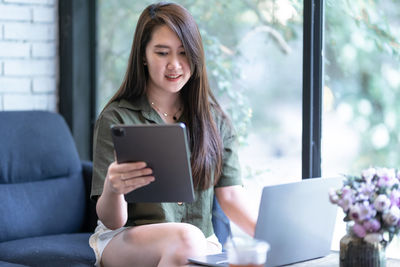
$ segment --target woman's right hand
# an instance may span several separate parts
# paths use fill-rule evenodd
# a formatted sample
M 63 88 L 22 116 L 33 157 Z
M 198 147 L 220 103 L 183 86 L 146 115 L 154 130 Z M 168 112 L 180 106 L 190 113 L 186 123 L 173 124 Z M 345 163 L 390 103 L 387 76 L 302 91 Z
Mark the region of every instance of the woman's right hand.
M 152 173 L 152 169 L 147 167 L 147 164 L 144 162 L 118 163 L 115 161 L 109 165 L 106 179 L 109 180 L 104 184 L 109 187 L 108 189 L 112 192 L 119 195 L 122 194 L 126 194 L 141 187 L 145 186 L 154 181 L 155 177 L 151 175 Z

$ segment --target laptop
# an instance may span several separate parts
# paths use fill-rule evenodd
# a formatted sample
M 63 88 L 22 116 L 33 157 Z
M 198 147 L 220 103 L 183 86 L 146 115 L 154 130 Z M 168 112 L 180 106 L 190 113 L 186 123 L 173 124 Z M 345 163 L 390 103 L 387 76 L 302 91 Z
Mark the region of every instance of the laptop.
M 336 220 L 337 206 L 329 203 L 329 188 L 339 188 L 342 184 L 343 177 L 325 178 L 305 179 L 297 182 L 268 186 L 263 188 L 255 234 L 255 238 L 268 242 L 270 246 L 267 257 L 266 267 L 279 266 L 319 258 L 330 254 L 330 248 Z M 227 255 L 225 252 L 220 254 L 212 255 L 189 259 L 189 262 L 206 266 L 228 266 L 227 259 Z

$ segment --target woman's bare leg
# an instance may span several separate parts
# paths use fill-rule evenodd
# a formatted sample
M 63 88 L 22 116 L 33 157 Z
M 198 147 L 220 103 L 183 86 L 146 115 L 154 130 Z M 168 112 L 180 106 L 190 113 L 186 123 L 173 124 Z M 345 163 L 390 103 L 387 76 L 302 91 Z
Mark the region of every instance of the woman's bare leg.
M 114 237 L 104 249 L 102 257 L 102 266 L 107 267 L 111 267 L 115 266 L 122 267 L 127 266 L 132 267 L 136 266 L 140 267 L 155 266 L 163 267 L 184 266 L 187 262 L 188 257 L 207 253 L 206 252 L 207 241 L 200 229 L 192 225 L 184 223 L 163 223 L 161 224 L 154 224 L 139 226 L 127 229 Z

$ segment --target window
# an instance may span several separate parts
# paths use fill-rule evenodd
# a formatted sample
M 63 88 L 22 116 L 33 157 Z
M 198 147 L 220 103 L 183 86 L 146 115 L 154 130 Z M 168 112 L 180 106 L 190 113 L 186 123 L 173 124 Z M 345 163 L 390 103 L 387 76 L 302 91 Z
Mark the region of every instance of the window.
M 376 166 L 397 168 L 400 164 L 400 155 L 398 151 L 400 136 L 400 108 L 398 104 L 400 100 L 400 61 L 399 57 L 400 45 L 400 33 L 399 29 L 400 19 L 398 5 L 393 1 L 345 1 L 326 1 L 325 10 L 325 70 L 324 77 L 325 81 L 324 94 L 322 145 L 322 171 L 324 176 L 336 176 L 342 174 L 360 174 L 361 170 L 370 166 Z M 400 249 L 400 242 L 395 240 L 389 248 L 388 255 L 393 257 L 395 248 Z
M 379 1 L 379 6 L 372 1 L 344 1 L 340 4 L 328 1 L 326 5 L 325 44 L 325 51 L 326 59 L 325 66 L 324 111 L 323 115 L 324 127 L 322 168 L 325 175 L 335 175 L 339 173 L 349 173 L 358 174 L 359 170 L 372 166 L 379 166 L 396 167 L 400 165 L 400 155 L 397 150 L 400 139 L 400 109 L 398 104 L 400 99 L 399 91 L 400 87 L 399 32 L 398 27 L 400 23 L 399 12 L 393 1 Z

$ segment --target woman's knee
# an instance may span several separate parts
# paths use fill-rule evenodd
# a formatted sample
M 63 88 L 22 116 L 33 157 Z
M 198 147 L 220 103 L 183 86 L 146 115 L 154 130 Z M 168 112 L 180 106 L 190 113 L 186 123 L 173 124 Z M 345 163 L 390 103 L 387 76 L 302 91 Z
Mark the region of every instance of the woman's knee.
M 182 223 L 165 223 L 167 224 L 152 225 L 148 225 L 140 227 L 134 227 L 122 232 L 118 243 L 123 244 L 124 251 L 132 250 L 133 253 L 127 253 L 137 259 L 137 257 L 148 257 L 148 259 L 142 259 L 143 263 L 159 259 L 164 263 L 159 266 L 173 266 L 184 265 L 189 257 L 197 255 L 205 254 L 207 250 L 207 241 L 202 231 L 197 227 L 190 224 Z
M 181 227 L 179 229 L 177 236 L 178 240 L 183 248 L 184 248 L 190 251 L 191 250 L 198 251 L 199 253 L 203 253 L 206 249 L 207 243 L 206 239 L 202 231 L 197 227 L 190 224 L 188 224 L 182 223 Z
M 188 258 L 198 255 L 206 254 L 207 243 L 206 239 L 204 235 L 199 228 L 189 224 L 183 224 L 183 223 L 175 228 L 174 238 L 174 242 L 167 245 L 166 249 L 162 255 L 161 258 L 160 266 L 180 266 L 186 264 Z M 164 263 L 167 262 L 167 264 Z

